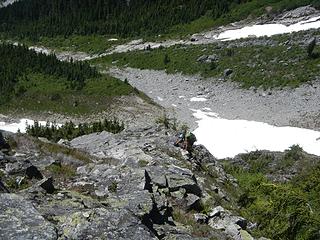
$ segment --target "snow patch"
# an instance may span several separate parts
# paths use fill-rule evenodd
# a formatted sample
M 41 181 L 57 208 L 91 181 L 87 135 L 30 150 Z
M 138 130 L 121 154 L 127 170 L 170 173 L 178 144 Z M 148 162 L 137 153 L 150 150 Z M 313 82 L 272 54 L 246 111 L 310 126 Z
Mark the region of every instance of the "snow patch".
M 233 157 L 238 154 L 259 150 L 283 151 L 296 144 L 300 145 L 306 152 L 320 156 L 320 140 L 319 142 L 320 132 L 307 129 L 292 127 L 277 127 L 261 122 L 242 120 L 230 120 L 219 118 L 217 114 L 210 112 L 204 112 L 201 110 L 192 110 L 196 112 L 192 115 L 197 118 L 198 127 L 194 132 L 197 138 L 197 144 L 202 144 L 216 157 L 221 159 L 222 158 Z
M 0 130 L 2 130 L 10 132 L 17 133 L 19 130 L 21 133 L 25 133 L 28 125 L 34 125 L 35 121 L 34 120 L 26 119 L 20 119 L 20 121 L 19 122 L 9 123 L 4 122 L 0 122 Z M 38 121 L 39 125 L 44 126 L 48 123 L 44 121 Z M 61 126 L 61 124 L 56 124 L 57 126 Z M 51 122 L 50 124 L 52 124 Z
M 203 102 L 207 101 L 207 99 L 202 97 L 193 97 L 189 100 L 192 102 Z
M 313 17 L 308 20 L 299 22 L 288 26 L 281 24 L 269 24 L 259 25 L 247 26 L 239 29 L 229 30 L 226 31 L 214 36 L 213 38 L 224 41 L 234 40 L 243 38 L 268 36 L 269 37 L 273 35 L 288 33 L 296 32 L 311 29 L 315 29 L 320 28 L 320 17 Z

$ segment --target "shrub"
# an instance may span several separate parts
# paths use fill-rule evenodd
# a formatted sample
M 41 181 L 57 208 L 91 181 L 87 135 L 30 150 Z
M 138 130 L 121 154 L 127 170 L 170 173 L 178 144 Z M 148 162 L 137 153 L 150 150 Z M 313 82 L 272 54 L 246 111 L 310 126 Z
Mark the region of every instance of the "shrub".
M 165 54 L 164 59 L 163 61 L 166 66 L 168 63 L 170 63 L 170 59 L 168 55 L 169 54 Z
M 96 132 L 109 131 L 107 132 L 118 133 L 124 130 L 124 124 L 120 122 L 116 119 L 111 120 L 105 119 L 101 121 L 89 123 L 80 123 L 77 127 L 72 121 L 68 122 L 60 127 L 58 127 L 55 123 L 51 124 L 49 122 L 44 126 L 40 125 L 36 120 L 33 126 L 28 125 L 26 132 L 30 135 L 36 137 L 44 137 L 48 139 L 48 140 L 52 140 L 56 142 L 62 139 L 66 139 L 70 140 L 77 137 L 88 134 Z

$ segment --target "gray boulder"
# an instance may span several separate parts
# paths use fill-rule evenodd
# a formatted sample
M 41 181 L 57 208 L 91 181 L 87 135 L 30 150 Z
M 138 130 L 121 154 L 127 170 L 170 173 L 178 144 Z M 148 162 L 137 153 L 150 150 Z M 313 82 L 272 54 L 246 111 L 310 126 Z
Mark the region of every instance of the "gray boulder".
M 209 214 L 209 217 L 217 217 L 221 216 L 221 214 L 225 212 L 225 209 L 223 207 L 219 206 L 215 207 Z
M 196 213 L 195 215 L 194 213 L 194 218 L 196 222 L 203 224 L 206 224 L 208 221 L 208 216 L 205 214 L 200 213 Z
M 171 193 L 172 192 L 177 191 L 181 188 L 183 188 L 185 189 L 187 193 L 191 193 L 197 195 L 197 196 L 201 196 L 201 190 L 199 186 L 196 182 L 194 177 L 193 176 L 174 174 L 168 174 L 166 177 L 168 186 Z
M 51 177 L 49 178 L 45 178 L 39 181 L 31 187 L 25 190 L 30 193 L 36 193 L 41 192 L 50 194 L 54 193 L 56 189 L 55 188 L 53 184 L 53 178 Z
M 233 72 L 233 70 L 231 69 L 225 69 L 224 72 L 224 76 L 226 77 L 230 76 Z
M 315 37 L 311 39 L 307 42 L 307 52 L 309 57 L 312 57 L 313 56 L 313 52 L 316 45 L 316 39 Z
M 187 194 L 187 195 L 185 199 L 186 199 L 186 204 L 188 209 L 198 209 L 200 206 L 200 198 L 197 196 L 193 194 Z
M 200 56 L 197 60 L 197 62 L 201 62 L 201 63 L 206 61 L 208 58 L 208 56 L 207 55 L 204 55 Z
M 8 189 L 0 179 L 0 193 L 9 193 L 10 191 Z
M 133 239 L 131 240 L 150 239 L 156 239 L 154 235 L 148 230 L 148 228 L 141 223 L 140 219 L 130 212 L 125 209 L 114 209 L 96 208 L 74 213 L 68 216 L 64 216 L 57 219 L 60 222 L 59 225 L 62 235 L 61 239 L 99 239 L 122 240 Z
M 0 195 L 0 239 L 4 240 L 9 239 L 22 240 L 45 239 L 43 240 L 57 239 L 57 235 L 55 227 L 49 222 L 44 219 L 33 206 L 30 202 L 27 201 L 22 197 L 15 194 L 7 194 L 5 193 Z
M 204 55 L 200 56 L 197 60 L 197 62 L 204 63 L 209 63 L 214 62 L 219 60 L 218 56 L 214 54 L 210 55 Z
M 217 55 L 213 54 L 211 56 L 210 54 L 207 58 L 206 62 L 210 63 L 213 62 L 220 60 L 219 59 L 219 57 Z

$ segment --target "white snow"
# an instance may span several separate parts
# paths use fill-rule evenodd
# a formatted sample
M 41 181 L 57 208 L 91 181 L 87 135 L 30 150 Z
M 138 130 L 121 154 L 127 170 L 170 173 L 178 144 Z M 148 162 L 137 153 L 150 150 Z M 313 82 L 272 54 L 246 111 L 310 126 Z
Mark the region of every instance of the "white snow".
M 192 102 L 203 102 L 207 101 L 207 99 L 202 97 L 193 97 L 189 100 Z
M 52 52 L 52 51 L 44 47 L 32 46 L 27 49 L 32 50 L 38 53 L 42 53 L 46 55 L 50 55 Z
M 15 133 L 19 131 L 18 130 L 22 133 L 25 133 L 27 125 L 34 125 L 34 121 L 29 119 L 20 119 L 20 122 L 8 123 L 4 122 L 0 122 L 0 130 L 8 131 L 11 132 Z M 44 121 L 38 121 L 39 124 L 45 126 L 46 124 L 46 122 Z M 61 124 L 57 124 L 57 126 L 61 126 Z
M 265 123 L 245 120 L 230 120 L 219 118 L 217 114 L 210 112 L 204 112 L 200 110 L 193 110 L 196 112 L 192 115 L 197 118 L 198 127 L 194 132 L 197 138 L 197 144 L 203 144 L 215 157 L 220 158 L 233 157 L 238 154 L 258 150 L 283 151 L 296 144 L 300 145 L 306 152 L 320 156 L 320 141 L 316 139 L 320 138 L 320 132 L 306 129 L 291 127 L 277 127 Z
M 280 34 L 296 32 L 304 30 L 320 28 L 320 17 L 315 17 L 308 20 L 287 26 L 282 24 L 269 24 L 259 25 L 247 26 L 239 29 L 229 30 L 223 32 L 218 35 L 214 36 L 215 39 L 224 40 L 224 41 L 228 40 L 232 40 L 251 37 L 253 36 L 258 37 L 265 36 L 269 36 L 269 37 L 273 35 Z

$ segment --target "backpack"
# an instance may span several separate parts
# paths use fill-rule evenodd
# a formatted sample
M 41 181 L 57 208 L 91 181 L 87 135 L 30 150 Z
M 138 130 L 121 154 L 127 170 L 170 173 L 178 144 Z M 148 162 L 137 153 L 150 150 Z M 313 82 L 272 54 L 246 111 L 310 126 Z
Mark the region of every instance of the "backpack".
M 187 136 L 187 140 L 190 144 L 194 144 L 197 140 L 196 136 L 192 133 L 189 133 Z

